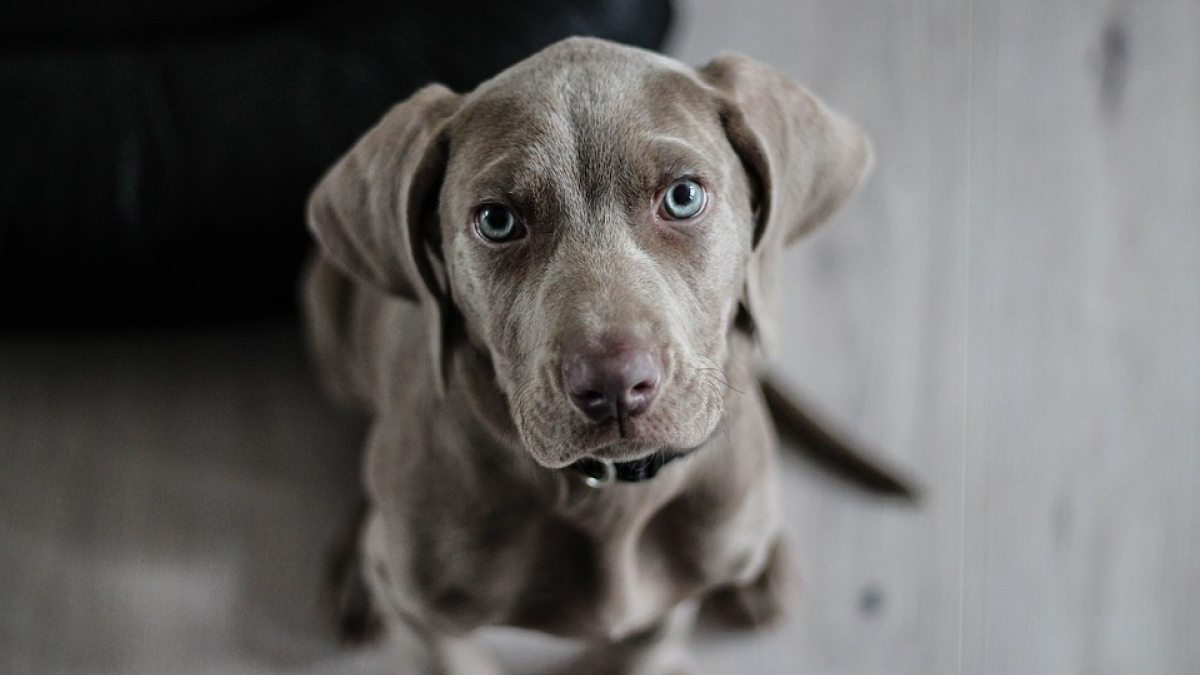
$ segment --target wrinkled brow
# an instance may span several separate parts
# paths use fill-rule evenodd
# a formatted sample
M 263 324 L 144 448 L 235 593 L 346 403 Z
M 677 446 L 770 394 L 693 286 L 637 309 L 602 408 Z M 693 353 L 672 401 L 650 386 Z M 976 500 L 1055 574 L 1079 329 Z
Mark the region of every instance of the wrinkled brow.
M 474 199 L 481 201 L 493 200 L 505 202 L 511 202 L 515 205 L 545 198 L 556 190 L 565 176 L 563 171 L 548 171 L 542 168 L 530 165 L 526 158 L 511 156 L 497 159 L 487 165 L 472 177 L 470 187 Z
M 689 176 L 718 180 L 710 154 L 703 152 L 701 147 L 689 140 L 670 136 L 658 136 L 639 144 L 637 151 L 629 154 L 621 166 L 598 170 L 609 175 L 589 176 L 590 180 L 578 180 L 577 172 L 596 172 L 597 168 L 571 167 L 565 163 L 553 168 L 545 168 L 521 152 L 502 152 L 488 159 L 471 178 L 470 189 L 474 203 L 493 201 L 504 203 L 533 215 L 564 206 L 578 199 L 585 201 L 597 198 L 599 194 L 563 195 L 562 190 L 579 190 L 582 185 L 605 185 L 604 192 L 615 192 L 627 200 L 635 201 L 652 197 L 654 193 L 676 179 Z
M 689 175 L 708 176 L 713 169 L 710 151 L 706 153 L 701 146 L 691 140 L 675 136 L 659 135 L 649 140 L 645 149 L 641 154 L 640 162 L 649 168 L 653 175 L 645 177 L 657 181 L 670 180 Z

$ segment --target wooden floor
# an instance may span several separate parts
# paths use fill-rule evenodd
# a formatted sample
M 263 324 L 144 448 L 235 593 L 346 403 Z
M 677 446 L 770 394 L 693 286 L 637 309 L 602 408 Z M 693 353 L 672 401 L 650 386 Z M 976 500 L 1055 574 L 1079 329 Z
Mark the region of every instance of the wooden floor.
M 863 495 L 786 454 L 786 511 L 803 587 L 792 617 L 776 631 L 756 636 L 705 635 L 698 647 L 709 675 L 878 674 L 1185 675 L 1200 669 L 1200 3 L 1013 0 L 915 3 L 721 0 L 685 3 L 672 51 L 695 64 L 729 48 L 772 62 L 865 126 L 876 141 L 877 172 L 849 208 L 786 257 L 785 345 L 773 363 L 821 410 L 923 483 L 926 497 L 914 508 Z M 324 549 L 352 507 L 360 426 L 326 406 L 307 368 L 294 326 L 266 324 L 184 334 L 48 340 L 8 335 L 0 345 L 0 673 L 387 673 L 386 653 L 339 650 L 323 627 L 315 595 Z M 496 638 L 520 660 L 511 635 Z

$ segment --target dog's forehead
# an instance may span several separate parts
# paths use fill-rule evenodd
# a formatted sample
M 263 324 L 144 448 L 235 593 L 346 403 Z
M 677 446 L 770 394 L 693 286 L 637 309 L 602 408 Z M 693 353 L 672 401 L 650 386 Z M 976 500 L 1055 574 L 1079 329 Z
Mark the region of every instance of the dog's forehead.
M 672 163 L 685 167 L 692 158 L 711 154 L 713 144 L 723 137 L 713 95 L 687 66 L 653 53 L 597 41 L 580 39 L 558 44 L 507 70 L 466 97 L 462 108 L 449 127 L 452 147 L 475 163 L 470 174 L 480 178 L 497 173 L 497 182 L 520 183 L 522 178 L 532 179 L 570 175 L 578 183 L 621 176 L 636 181 L 638 171 L 653 173 Z
M 668 96 L 674 88 L 678 94 L 700 86 L 694 70 L 675 60 L 653 52 L 589 38 L 572 38 L 556 44 L 512 66 L 478 87 L 468 98 L 467 106 L 485 107 L 489 104 L 521 96 L 533 110 L 548 105 L 577 107 L 591 105 L 611 105 L 623 98 L 637 98 L 651 92 Z

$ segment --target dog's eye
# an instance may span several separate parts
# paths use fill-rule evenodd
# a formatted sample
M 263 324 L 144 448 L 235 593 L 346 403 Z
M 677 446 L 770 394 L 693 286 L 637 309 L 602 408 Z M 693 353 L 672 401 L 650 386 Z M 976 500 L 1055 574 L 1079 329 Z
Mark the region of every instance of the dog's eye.
M 478 208 L 475 215 L 475 225 L 478 232 L 485 240 L 495 243 L 504 243 L 516 240 L 524 235 L 524 228 L 520 221 L 512 211 L 506 207 L 499 204 L 485 204 Z
M 681 220 L 693 218 L 704 208 L 706 201 L 706 193 L 703 187 L 695 181 L 690 179 L 681 179 L 671 184 L 665 191 L 660 208 L 660 216 L 668 219 Z

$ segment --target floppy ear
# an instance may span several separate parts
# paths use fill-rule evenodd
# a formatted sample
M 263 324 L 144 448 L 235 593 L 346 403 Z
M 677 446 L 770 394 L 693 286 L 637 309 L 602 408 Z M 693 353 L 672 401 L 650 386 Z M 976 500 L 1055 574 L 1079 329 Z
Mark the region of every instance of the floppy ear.
M 459 107 L 459 96 L 439 85 L 430 85 L 394 107 L 329 170 L 314 189 L 308 201 L 307 218 L 310 229 L 324 253 L 343 273 L 420 304 L 428 330 L 437 390 L 442 391 L 444 325 L 448 301 L 445 281 L 440 278 L 442 267 L 435 259 L 439 226 L 430 209 L 436 208 L 436 191 L 441 182 L 446 159 L 442 133 L 446 119 Z
M 701 78 L 718 91 L 726 134 L 751 176 L 756 192 L 753 254 L 749 262 L 743 304 L 763 349 L 770 353 L 776 344 L 775 305 L 775 277 L 780 250 L 827 219 L 851 193 L 871 167 L 873 156 L 869 140 L 856 125 L 825 107 L 816 97 L 774 69 L 741 55 L 722 55 L 699 70 Z

